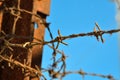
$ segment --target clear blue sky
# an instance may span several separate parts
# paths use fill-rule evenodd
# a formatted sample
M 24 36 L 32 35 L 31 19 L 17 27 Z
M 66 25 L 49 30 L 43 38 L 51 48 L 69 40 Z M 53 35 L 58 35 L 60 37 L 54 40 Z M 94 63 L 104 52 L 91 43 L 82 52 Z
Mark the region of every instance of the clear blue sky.
M 106 30 L 115 29 L 117 28 L 117 23 L 115 18 L 116 12 L 116 7 L 114 3 L 110 2 L 110 0 L 52 0 L 51 3 L 51 8 L 50 15 L 47 20 L 47 21 L 51 23 L 50 27 L 54 37 L 54 39 L 57 35 L 57 30 L 60 29 L 62 35 L 69 35 L 74 33 L 74 34 L 93 31 L 95 21 L 96 23 L 97 21 L 102 30 Z M 81 69 L 86 72 L 91 73 L 95 73 L 107 75 L 112 75 L 118 80 L 120 80 L 120 72 L 119 59 L 118 54 L 119 56 L 118 43 L 118 34 L 108 35 L 108 34 L 103 36 L 105 42 L 103 45 L 102 43 L 97 41 L 95 37 L 82 37 L 74 39 L 64 40 L 70 45 L 66 46 L 62 45 L 59 47 L 59 50 L 63 50 L 66 55 L 68 56 L 67 61 L 67 70 L 70 71 L 76 71 Z M 44 46 L 43 61 L 42 67 L 44 68 L 48 68 L 50 64 L 52 50 L 46 46 Z M 82 78 L 80 75 L 74 74 L 73 75 L 69 75 L 63 78 L 63 80 L 82 80 Z M 85 76 L 85 79 L 83 80 L 109 80 L 99 77 Z M 47 29 L 46 31 L 45 40 L 50 40 L 50 38 Z

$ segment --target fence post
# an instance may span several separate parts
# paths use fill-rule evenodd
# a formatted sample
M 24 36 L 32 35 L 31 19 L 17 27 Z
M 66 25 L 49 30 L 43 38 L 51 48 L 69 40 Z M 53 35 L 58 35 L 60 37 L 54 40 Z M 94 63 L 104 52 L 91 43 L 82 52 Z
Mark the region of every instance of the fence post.
M 8 37 L 5 37 L 5 40 L 11 43 L 18 44 L 23 44 L 29 42 L 38 42 L 37 40 L 32 38 L 33 37 L 34 37 L 42 41 L 44 38 L 44 34 L 46 25 L 45 25 L 46 20 L 46 16 L 50 15 L 49 14 L 49 10 L 50 0 L 4 0 L 4 2 L 0 2 L 0 6 L 2 10 L 1 9 L 0 16 L 0 31 L 5 33 L 4 35 Z M 31 49 L 26 49 L 18 47 L 12 47 L 10 48 L 6 47 L 6 49 L 0 54 L 7 57 L 11 57 L 11 58 L 20 62 L 27 65 L 28 66 L 32 66 L 34 69 L 36 65 L 37 66 L 39 67 L 41 66 L 42 56 L 42 50 L 43 46 L 41 45 L 37 45 L 30 48 Z M 35 77 L 28 75 L 30 76 L 26 75 L 30 72 L 26 72 L 28 71 L 22 69 L 17 66 L 10 64 L 6 61 L 2 60 L 4 61 L 0 62 L 0 80 L 39 80 L 39 77 L 37 76 L 33 76 Z M 38 28 L 36 29 L 34 28 L 34 24 L 35 22 L 38 26 Z M 0 42 L 0 46 L 2 46 L 3 42 L 1 40 Z M 0 47 L 0 52 L 3 48 Z M 38 15 L 37 17 L 35 16 Z

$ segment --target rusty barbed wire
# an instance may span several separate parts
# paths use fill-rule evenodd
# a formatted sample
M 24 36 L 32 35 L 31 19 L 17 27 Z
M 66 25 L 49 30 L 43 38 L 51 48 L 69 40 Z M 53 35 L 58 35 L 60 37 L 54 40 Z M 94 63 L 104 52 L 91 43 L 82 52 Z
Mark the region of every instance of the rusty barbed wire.
M 15 66 L 21 67 L 24 70 L 25 69 L 25 70 L 28 70 L 30 73 L 41 76 L 46 80 L 45 76 L 40 72 L 41 71 L 25 65 L 25 64 L 20 63 L 19 61 L 15 60 L 14 59 L 13 60 L 11 56 L 13 56 L 11 55 L 10 57 L 7 56 L 7 57 L 6 56 L 0 55 L 0 57 L 3 60 L 7 61 L 9 65 L 9 67 L 12 67 L 10 64 L 14 64 Z M 7 58 L 8 57 L 8 58 Z
M 59 42 L 66 45 L 66 43 L 64 43 L 61 41 L 74 38 L 79 37 L 92 36 L 97 37 L 95 38 L 99 41 L 100 38 L 103 44 L 104 42 L 102 35 L 107 34 L 113 35 L 111 34 L 115 33 L 120 32 L 120 29 L 115 29 L 104 31 L 106 30 L 100 30 L 98 31 L 94 29 L 94 31 L 92 32 L 85 33 L 73 34 L 66 36 L 58 36 L 54 39 L 50 41 L 44 41 L 44 45 L 47 44 L 57 42 Z
M 56 38 L 58 38 L 57 36 L 55 39 L 51 41 L 42 41 L 44 42 L 40 41 L 39 43 L 31 43 L 27 42 L 23 44 L 15 44 L 11 43 L 3 38 L 8 37 L 9 37 L 8 35 L 6 36 L 7 35 L 0 36 L 0 40 L 3 40 L 4 43 L 5 41 L 4 45 L 7 46 L 5 45 L 9 46 L 10 50 L 12 46 L 17 47 L 19 47 L 27 49 L 31 47 L 31 46 L 38 45 L 44 45 L 42 44 L 47 45 L 56 52 L 56 56 L 58 52 L 59 54 L 60 52 L 61 56 L 59 59 L 54 60 L 54 61 L 51 66 L 51 68 L 46 71 L 48 71 L 50 76 L 53 78 L 58 78 L 58 76 L 61 77 L 59 76 L 63 77 L 67 75 L 67 74 L 71 74 L 78 73 L 82 75 L 83 75 L 81 71 L 75 72 L 74 71 L 72 72 L 73 71 L 69 72 L 70 71 L 66 72 L 66 62 L 65 64 L 66 57 L 64 53 L 64 52 L 58 50 L 54 47 L 49 45 L 50 43 L 59 42 L 61 41 L 59 40 L 60 39 L 62 39 L 62 41 L 68 39 L 79 37 L 88 36 L 95 36 L 96 38 L 96 34 L 97 32 L 97 36 L 101 36 L 101 34 L 106 34 L 104 33 L 111 34 L 112 34 L 120 31 L 120 29 L 113 29 L 115 30 L 101 31 L 101 30 L 94 32 L 96 31 L 85 33 L 76 34 L 65 36 L 60 36 L 60 37 L 58 40 Z M 84 75 L 98 76 L 100 77 L 107 78 L 109 79 L 110 77 L 110 80 L 115 80 L 112 76 L 108 75 L 108 76 L 97 74 L 84 73 Z M 62 63 L 61 67 L 58 71 L 54 71 L 55 68 L 58 68 L 58 65 L 61 61 Z M 6 49 L 2 49 L 0 53 L 1 53 Z M 61 71 L 61 70 L 63 70 L 62 74 Z M 3 59 L 5 60 L 5 56 Z M 0 33 L 3 34 L 3 33 L 4 32 Z

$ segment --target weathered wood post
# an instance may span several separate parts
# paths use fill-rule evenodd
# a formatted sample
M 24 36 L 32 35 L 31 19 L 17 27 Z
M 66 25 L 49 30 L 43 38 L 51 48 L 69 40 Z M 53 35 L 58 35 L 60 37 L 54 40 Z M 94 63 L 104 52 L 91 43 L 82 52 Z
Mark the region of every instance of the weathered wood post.
M 4 0 L 1 4 L 0 2 L 1 7 L 0 20 L 0 31 L 2 31 L 6 34 L 3 35 L 6 35 L 5 40 L 11 43 L 16 44 L 23 44 L 29 42 L 39 42 L 35 39 L 32 38 L 34 37 L 42 41 L 43 41 L 44 37 L 45 28 L 46 26 L 44 22 L 46 22 L 46 16 L 50 15 L 49 14 L 50 0 Z M 31 49 L 26 49 L 18 47 L 12 47 L 10 48 L 6 47 L 4 51 L 0 54 L 9 57 L 22 63 L 27 65 L 28 66 L 32 66 L 34 69 L 36 65 L 37 66 L 39 67 L 41 66 L 42 56 L 42 51 L 43 45 L 36 45 L 30 48 Z M 2 60 L 4 61 L 0 62 L 0 80 L 39 80 L 39 77 L 37 76 L 31 77 L 33 76 L 26 76 L 27 72 L 22 70 L 22 69 L 17 66 L 10 64 L 6 61 Z M 36 23 L 38 26 L 39 27 L 35 29 L 34 27 L 34 23 Z M 1 41 L 0 46 L 3 46 L 1 45 L 5 43 Z M 41 16 L 39 17 L 35 16 L 37 15 Z M 0 49 L 1 51 L 2 49 L 2 48 Z
M 40 18 L 38 17 L 33 16 L 32 18 L 32 22 L 38 25 L 36 26 L 38 27 L 34 28 L 34 37 L 42 41 L 44 40 L 45 27 L 46 28 L 47 27 L 46 22 L 46 18 L 49 14 L 50 6 L 50 0 L 34 0 L 33 5 L 34 3 L 33 9 L 33 13 L 34 13 L 40 16 Z M 32 51 L 33 51 L 32 60 L 32 64 L 31 64 L 34 69 L 36 64 L 38 66 L 41 67 L 42 58 L 42 54 L 43 46 L 41 45 L 35 45 L 37 46 L 33 46 Z M 37 78 L 32 77 L 34 78 L 31 80 L 38 80 L 38 76 Z M 33 41 L 34 42 L 40 42 L 35 39 Z

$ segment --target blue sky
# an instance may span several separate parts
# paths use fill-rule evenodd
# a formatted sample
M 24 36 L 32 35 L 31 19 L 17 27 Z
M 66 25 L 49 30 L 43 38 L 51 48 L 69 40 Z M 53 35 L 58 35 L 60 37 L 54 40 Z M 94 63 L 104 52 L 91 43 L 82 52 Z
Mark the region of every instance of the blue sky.
M 67 35 L 81 33 L 92 32 L 95 25 L 94 23 L 97 22 L 100 26 L 101 29 L 104 30 L 116 29 L 117 27 L 117 23 L 115 18 L 116 12 L 115 3 L 111 2 L 109 0 L 65 0 L 52 0 L 51 3 L 50 17 L 49 15 L 46 21 L 51 23 L 50 27 L 53 34 L 54 38 L 57 36 L 57 32 L 58 28 L 60 30 L 62 35 L 66 36 Z M 60 45 L 59 50 L 62 50 L 68 57 L 66 62 L 67 64 L 67 70 L 70 71 L 76 71 L 81 69 L 86 72 L 90 73 L 94 73 L 107 75 L 111 74 L 112 75 L 118 80 L 120 80 L 120 72 L 119 59 L 118 54 L 119 56 L 118 43 L 118 34 L 109 35 L 108 34 L 104 35 L 103 36 L 105 42 L 103 45 L 102 42 L 98 42 L 95 37 L 81 37 L 73 39 L 65 40 L 65 42 L 69 44 L 68 46 Z M 42 67 L 47 68 L 48 68 L 51 62 L 51 56 L 52 50 L 46 46 L 44 46 L 43 59 Z M 81 76 L 76 74 L 71 74 L 73 75 L 69 75 L 63 78 L 63 80 L 82 80 L 82 78 Z M 85 76 L 84 80 L 109 80 L 100 77 L 86 76 Z M 50 40 L 50 38 L 47 30 L 46 29 L 45 40 Z

